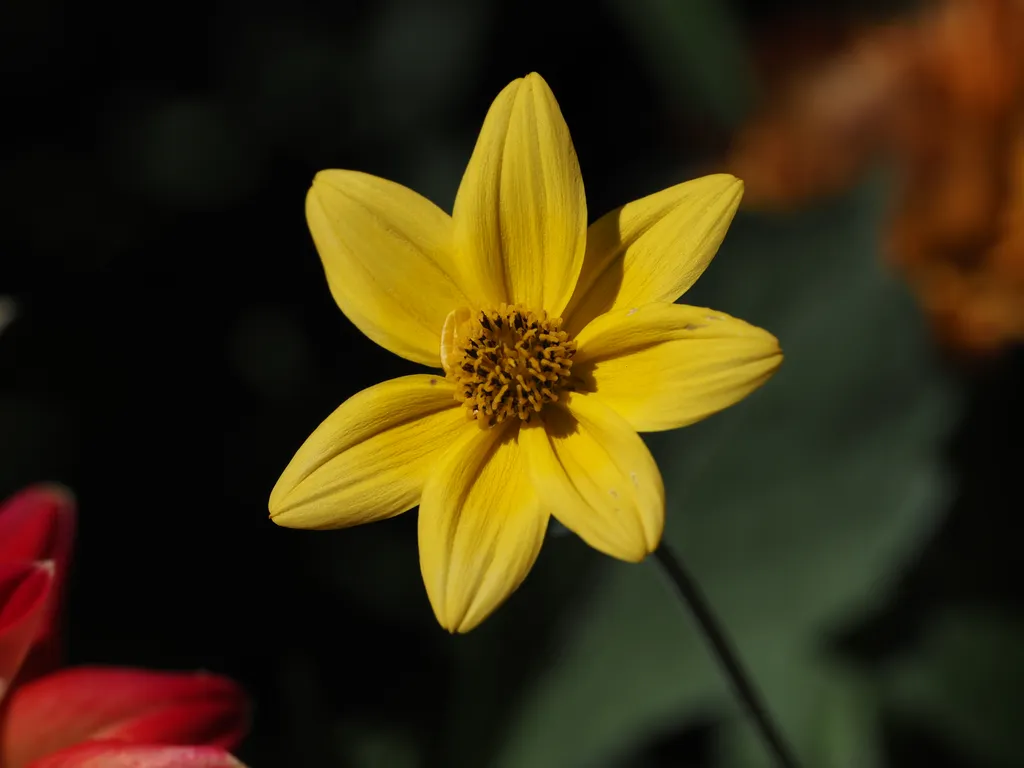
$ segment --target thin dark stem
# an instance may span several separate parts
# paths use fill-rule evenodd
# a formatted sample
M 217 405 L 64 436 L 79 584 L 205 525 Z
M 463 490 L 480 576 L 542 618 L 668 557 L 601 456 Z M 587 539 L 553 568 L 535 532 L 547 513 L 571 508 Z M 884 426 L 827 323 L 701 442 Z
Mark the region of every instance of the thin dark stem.
M 751 678 L 744 670 L 736 653 L 722 630 L 701 590 L 666 544 L 662 543 L 655 553 L 656 558 L 699 624 L 727 677 L 736 695 L 742 702 L 769 750 L 780 768 L 798 768 L 798 763 L 753 685 Z

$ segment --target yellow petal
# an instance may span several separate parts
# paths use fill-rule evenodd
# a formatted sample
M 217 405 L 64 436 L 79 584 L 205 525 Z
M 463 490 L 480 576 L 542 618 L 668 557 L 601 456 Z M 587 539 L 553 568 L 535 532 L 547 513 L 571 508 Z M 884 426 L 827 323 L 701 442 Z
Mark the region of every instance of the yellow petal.
M 544 309 L 554 316 L 561 314 L 572 293 L 583 261 L 587 217 L 583 182 L 569 132 L 550 87 L 535 72 L 508 85 L 495 100 L 488 112 L 458 192 L 453 212 L 456 244 L 468 274 L 472 275 L 475 296 L 493 305 L 504 301 L 524 304 L 534 310 Z
M 741 400 L 764 383 L 780 365 L 783 358 L 777 339 L 766 331 L 717 311 L 692 306 L 656 303 L 603 315 L 587 326 L 577 337 L 578 347 L 572 372 L 583 380 L 583 388 L 622 415 L 638 432 L 673 429 L 698 421 Z
M 575 393 L 567 401 L 567 408 L 549 407 L 544 412 L 544 424 L 522 429 L 521 440 L 528 459 L 535 488 L 553 515 L 592 547 L 619 559 L 637 563 L 659 546 L 664 524 L 664 489 L 658 468 L 642 439 L 619 415 L 592 396 Z
M 424 490 L 418 520 L 421 572 L 438 622 L 451 632 L 468 632 L 495 610 L 523 581 L 539 553 L 547 529 L 548 515 L 540 509 L 537 496 L 529 482 L 528 473 L 518 442 L 518 423 L 486 431 L 476 427 L 453 446 L 433 473 Z
M 585 259 L 575 293 L 564 315 L 569 333 L 575 333 L 600 314 L 616 309 L 634 307 L 653 302 L 673 303 L 696 282 L 717 252 L 738 207 L 743 191 L 743 182 L 730 175 L 718 174 L 695 179 L 632 202 L 603 216 L 588 229 Z
M 455 400 L 453 386 L 440 376 L 414 375 L 383 382 L 354 395 L 331 414 L 302 445 L 281 476 L 271 494 L 269 508 L 273 522 L 286 527 L 319 529 L 346 527 L 393 516 L 416 506 L 430 471 L 452 440 L 467 430 L 478 430 Z
M 447 313 L 468 302 L 457 282 L 458 271 L 455 259 L 451 219 L 431 202 L 401 185 L 359 172 L 328 169 L 317 174 L 306 198 L 307 223 L 322 261 L 332 295 L 344 314 L 368 337 L 385 348 L 405 358 L 439 368 L 440 333 Z

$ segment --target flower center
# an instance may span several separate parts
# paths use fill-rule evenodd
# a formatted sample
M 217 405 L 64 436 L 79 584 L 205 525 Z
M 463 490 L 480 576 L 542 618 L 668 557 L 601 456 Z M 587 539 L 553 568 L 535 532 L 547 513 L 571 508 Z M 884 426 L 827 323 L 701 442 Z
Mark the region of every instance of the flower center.
M 441 357 L 447 376 L 456 386 L 456 397 L 482 426 L 491 427 L 513 417 L 526 421 L 542 410 L 543 404 L 558 401 L 560 392 L 570 389 L 569 379 L 576 342 L 561 328 L 562 318 L 548 318 L 545 312 L 535 313 L 519 305 L 507 305 L 502 303 L 496 309 L 473 312 L 464 308 L 453 311 L 446 320 L 442 334 Z

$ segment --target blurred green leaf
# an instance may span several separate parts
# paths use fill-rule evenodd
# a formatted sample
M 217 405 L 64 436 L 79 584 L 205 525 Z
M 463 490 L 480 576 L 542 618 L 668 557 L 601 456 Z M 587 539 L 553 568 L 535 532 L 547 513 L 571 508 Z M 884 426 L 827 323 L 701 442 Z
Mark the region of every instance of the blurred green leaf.
M 1003 766 L 1024 765 L 1024 737 L 1021 726 L 1024 709 L 1024 616 L 1003 614 L 989 608 L 949 608 L 927 628 L 921 647 L 884 677 L 889 701 L 896 710 L 915 719 L 939 737 L 982 758 L 989 764 Z
M 116 160 L 127 184 L 169 204 L 189 207 L 216 208 L 233 203 L 250 193 L 260 180 L 262 154 L 254 138 L 247 133 L 223 105 L 211 99 L 178 99 L 163 102 L 142 113 L 134 115 L 115 131 L 115 145 L 122 142 L 121 155 Z
M 729 3 L 713 0 L 609 0 L 611 8 L 634 38 L 637 54 L 647 59 L 648 69 L 652 77 L 660 80 L 671 104 L 675 106 L 685 105 L 690 113 L 709 111 L 720 126 L 736 126 L 747 113 L 754 89 L 747 50 Z
M 880 707 L 877 695 L 868 681 L 853 670 L 839 668 L 833 661 L 805 654 L 764 669 L 761 682 L 775 693 L 772 714 L 803 764 L 817 768 L 880 768 L 883 764 L 879 724 Z M 761 739 L 742 715 L 738 714 L 724 727 L 720 742 L 720 767 L 725 768 L 774 768 L 774 760 L 767 752 Z
M 413 734 L 398 728 L 383 726 L 377 723 L 346 723 L 335 730 L 335 740 L 338 745 L 338 750 L 344 757 L 344 765 L 354 768 L 419 768 L 423 763 L 417 742 Z
M 369 129 L 377 136 L 382 130 L 418 133 L 464 88 L 463 72 L 479 55 L 488 18 L 493 11 L 493 3 L 456 0 L 426 5 L 415 0 L 390 0 L 378 18 L 367 42 L 361 71 L 369 78 L 371 90 L 381 96 L 375 100 L 378 114 Z
M 688 303 L 712 306 L 768 328 L 778 335 L 788 358 L 776 378 L 747 401 L 690 429 L 648 436 L 666 482 L 668 513 L 666 537 L 695 574 L 771 703 L 783 694 L 788 667 L 821 633 L 872 605 L 932 530 L 946 499 L 935 454 L 954 411 L 950 390 L 933 368 L 918 311 L 900 283 L 883 273 L 877 249 L 877 230 L 882 196 L 871 186 L 834 205 L 791 218 L 740 217 L 714 265 L 686 299 Z M 638 567 L 605 560 L 592 595 L 562 632 L 558 660 L 535 679 L 511 715 L 498 765 L 502 768 L 605 765 L 698 712 L 732 706 L 732 699 L 699 634 L 652 561 Z

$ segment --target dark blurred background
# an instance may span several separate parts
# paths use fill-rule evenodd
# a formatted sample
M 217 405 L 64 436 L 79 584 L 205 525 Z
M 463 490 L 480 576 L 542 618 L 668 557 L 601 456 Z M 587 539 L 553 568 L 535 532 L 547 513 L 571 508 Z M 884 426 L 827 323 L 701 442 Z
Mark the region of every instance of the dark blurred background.
M 757 766 L 765 763 L 694 629 L 650 562 L 636 567 L 609 561 L 568 535 L 552 537 L 527 583 L 502 610 L 467 637 L 450 637 L 435 624 L 419 578 L 414 512 L 373 526 L 330 533 L 282 530 L 267 520 L 268 493 L 295 449 L 332 409 L 364 386 L 415 369 L 364 339 L 334 305 L 304 221 L 302 200 L 316 170 L 335 167 L 366 171 L 411 186 L 448 210 L 489 102 L 507 82 L 535 69 L 551 84 L 570 127 L 584 174 L 591 216 L 700 173 L 726 167 L 735 135 L 767 99 L 758 50 L 800 46 L 820 28 L 865 27 L 906 14 L 909 4 L 849 3 L 824 11 L 807 2 L 615 0 L 584 4 L 495 0 L 101 6 L 12 0 L 0 11 L 7 128 L 0 292 L 15 312 L 0 336 L 0 497 L 43 479 L 63 482 L 78 496 L 81 518 L 68 611 L 70 661 L 220 671 L 241 680 L 256 701 L 253 732 L 239 756 L 250 765 L 324 768 Z M 650 439 L 668 485 L 668 536 L 701 580 L 808 766 L 1024 766 L 1024 642 L 1019 537 L 1023 359 L 1013 340 L 980 360 L 952 353 L 938 341 L 912 289 L 882 257 L 882 234 L 894 186 L 892 167 L 879 162 L 845 187 L 779 211 L 742 210 L 714 265 L 684 301 L 716 307 L 778 334 L 788 359 L 777 377 L 748 401 L 697 426 Z

